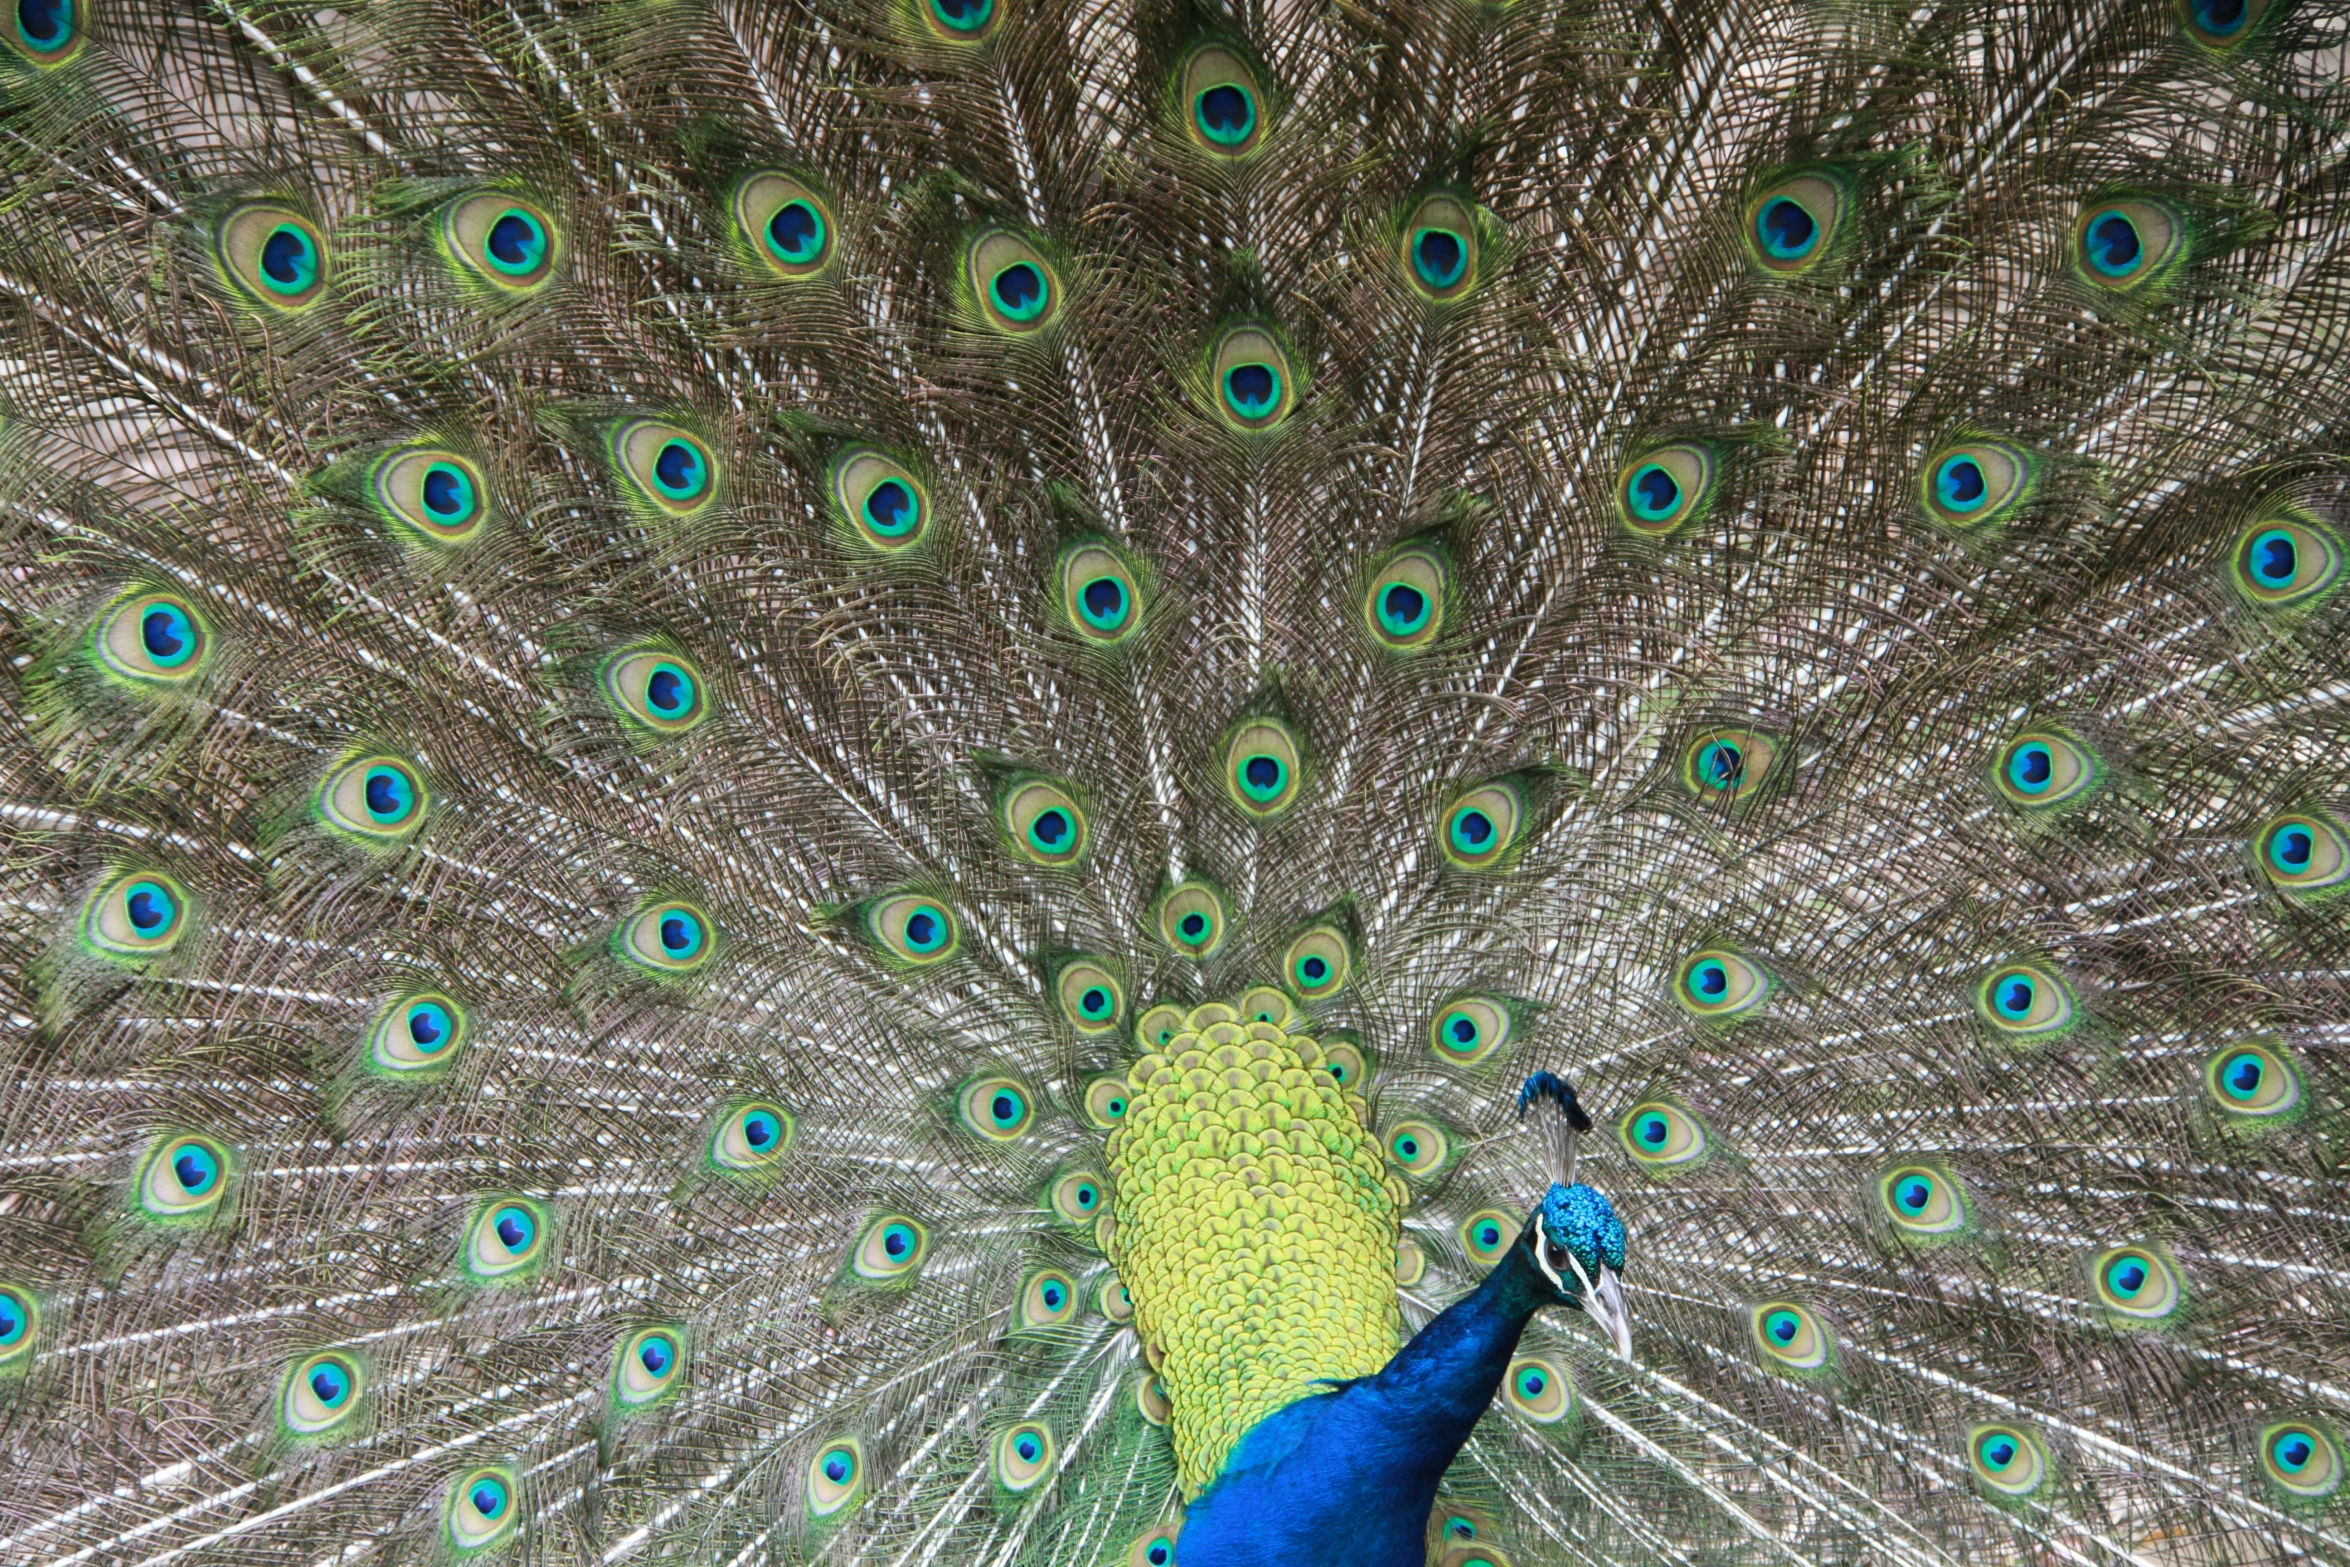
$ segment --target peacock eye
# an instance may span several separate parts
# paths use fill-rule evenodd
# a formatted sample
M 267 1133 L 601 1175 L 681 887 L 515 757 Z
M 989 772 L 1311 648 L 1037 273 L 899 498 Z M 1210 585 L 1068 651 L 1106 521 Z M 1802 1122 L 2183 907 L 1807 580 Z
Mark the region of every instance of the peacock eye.
M 1645 453 L 1626 464 L 1617 483 L 1618 518 L 1632 532 L 1651 537 L 1664 537 L 1692 521 L 1711 499 L 1718 467 L 1713 451 L 1695 443 L 1679 443 Z
M 2255 833 L 2253 841 L 2256 863 L 2269 882 L 2286 897 L 2298 900 L 2329 893 L 2350 881 L 2350 832 L 2332 817 L 2314 812 L 2292 812 L 2272 818 Z

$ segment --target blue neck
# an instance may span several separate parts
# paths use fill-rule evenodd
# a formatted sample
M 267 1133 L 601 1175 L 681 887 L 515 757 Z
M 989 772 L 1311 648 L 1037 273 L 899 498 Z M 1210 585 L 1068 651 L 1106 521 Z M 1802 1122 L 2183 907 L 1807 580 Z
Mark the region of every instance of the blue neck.
M 1291 1404 L 1263 1420 L 1241 1440 L 1218 1477 L 1190 1509 L 1177 1550 L 1180 1567 L 1250 1567 L 1276 1560 L 1288 1567 L 1422 1567 L 1427 1519 L 1443 1474 L 1494 1396 L 1529 1318 L 1556 1297 L 1520 1245 L 1513 1245 L 1476 1291 L 1432 1321 L 1378 1374 Z

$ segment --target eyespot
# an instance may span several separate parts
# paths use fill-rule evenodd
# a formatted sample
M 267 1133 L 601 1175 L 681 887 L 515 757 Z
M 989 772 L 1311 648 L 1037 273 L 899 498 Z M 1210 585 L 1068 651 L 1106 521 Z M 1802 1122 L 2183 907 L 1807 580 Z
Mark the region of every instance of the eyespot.
M 1090 1171 L 1072 1171 L 1057 1177 L 1050 1189 L 1049 1204 L 1053 1212 L 1066 1224 L 1089 1225 L 1110 1209 L 1102 1177 Z
M 1162 1049 L 1183 1030 L 1186 1024 L 1186 1016 L 1181 1009 L 1163 1003 L 1150 1007 L 1137 1019 L 1135 1031 L 1138 1042 L 1147 1050 Z
M 1450 584 L 1450 568 L 1447 556 L 1430 545 L 1409 545 L 1390 554 L 1373 573 L 1363 601 L 1363 615 L 1368 632 L 1377 643 L 1396 652 L 1414 652 L 1433 642 L 1442 633 Z
M 958 45 L 972 45 L 983 41 L 991 35 L 1002 12 L 996 0 L 914 0 L 914 4 L 934 34 L 943 40 Z
M 0 1376 L 21 1368 L 22 1361 L 30 1356 L 39 1333 L 39 1306 L 30 1291 L 14 1285 L 0 1285 Z
M 249 298 L 280 313 L 306 309 L 324 295 L 329 274 L 329 252 L 322 233 L 308 218 L 281 203 L 259 202 L 236 207 L 219 225 L 216 252 L 219 267 Z
M 1430 1025 L 1430 1050 L 1440 1061 L 1472 1066 L 1490 1059 L 1510 1044 L 1515 1027 L 1508 1007 L 1495 998 L 1476 995 L 1458 996 L 1438 1010 Z
M 1019 1296 L 1018 1319 L 1022 1329 L 1039 1330 L 1060 1327 L 1074 1320 L 1078 1307 L 1078 1290 L 1066 1274 L 1051 1269 L 1031 1274 L 1022 1284 Z
M 730 1107 L 718 1119 L 707 1149 L 710 1162 L 721 1169 L 739 1172 L 770 1168 L 783 1158 L 796 1136 L 796 1120 L 781 1106 L 767 1101 L 750 1101 Z
M 489 514 L 488 485 L 480 468 L 468 458 L 440 446 L 422 446 L 397 449 L 377 458 L 368 469 L 368 487 L 382 512 L 418 541 L 435 546 L 458 544 L 475 538 Z
M 1274 717 L 1259 717 L 1246 720 L 1233 731 L 1226 741 L 1224 779 L 1228 795 L 1245 814 L 1262 819 L 1278 816 L 1296 802 L 1301 784 L 1302 745 L 1292 726 Z
M 415 767 L 400 758 L 375 753 L 347 760 L 324 776 L 314 799 L 319 820 L 351 840 L 372 847 L 392 847 L 404 841 L 423 823 L 432 799 Z
M 1320 1041 L 1323 1068 L 1342 1090 L 1359 1093 L 1365 1088 L 1369 1075 L 1369 1061 L 1357 1042 L 1350 1037 L 1335 1034 Z
M 984 1076 L 970 1081 L 957 1093 L 957 1117 L 965 1128 L 991 1141 L 1006 1142 L 1015 1140 L 1028 1130 L 1035 1117 L 1035 1104 L 1029 1089 L 1014 1079 L 1002 1076 Z
M 1406 279 L 1420 296 L 1435 303 L 1448 303 L 1467 295 L 1477 284 L 1480 244 L 1474 213 L 1466 204 L 1449 194 L 1434 193 L 1423 200 L 1402 227 L 1402 261 Z
M 1353 958 L 1352 944 L 1335 925 L 1318 925 L 1301 932 L 1290 941 L 1282 957 L 1283 974 L 1298 996 L 1309 1001 L 1325 999 L 1345 989 L 1351 977 Z
M 630 419 L 613 427 L 608 450 L 616 473 L 632 498 L 650 506 L 657 514 L 672 518 L 690 517 L 709 503 L 717 493 L 720 469 L 714 452 L 702 438 L 676 424 L 654 419 Z
M 905 1277 L 918 1267 L 926 1254 L 929 1240 L 927 1230 L 915 1220 L 901 1215 L 883 1215 L 870 1221 L 853 1254 L 853 1268 L 858 1275 L 869 1280 L 886 1281 Z
M 2305 898 L 2350 884 L 2350 836 L 2332 818 L 2313 813 L 2296 812 L 2273 817 L 2253 837 L 2259 866 L 2271 884 L 2291 898 Z
M 1261 143 L 1266 126 L 1263 90 L 1252 68 L 1230 50 L 1213 44 L 1198 48 L 1183 65 L 1180 75 L 1187 130 L 1194 144 L 1214 156 L 1237 159 L 1254 151 Z
M 1145 1374 L 1135 1380 L 1135 1399 L 1137 1408 L 1151 1425 L 1161 1427 L 1166 1426 L 1171 1418 L 1171 1401 L 1157 1377 Z
M 1435 1174 L 1445 1166 L 1449 1152 L 1449 1142 L 1443 1131 L 1431 1123 L 1416 1119 L 1397 1122 L 1388 1132 L 1384 1146 L 1388 1160 L 1409 1176 L 1422 1178 Z
M 1161 939 L 1179 955 L 1205 960 L 1221 947 L 1226 933 L 1227 918 L 1221 895 L 1215 887 L 1203 881 L 1193 880 L 1179 883 L 1161 897 L 1156 917 Z
M 832 1442 L 818 1451 L 810 1461 L 807 1472 L 807 1509 L 811 1517 L 820 1519 L 837 1515 L 861 1501 L 866 1487 L 866 1457 L 861 1443 L 852 1437 Z
M 1175 1567 L 1175 1547 L 1179 1525 L 1168 1525 L 1156 1528 L 1139 1537 L 1127 1553 L 1125 1567 Z
M 999 332 L 1017 336 L 1029 335 L 1050 326 L 1058 317 L 1063 297 L 1060 275 L 1037 248 L 1005 229 L 987 229 L 975 237 L 966 249 L 966 277 L 978 299 L 982 318 Z
M 1095 1078 L 1087 1085 L 1084 1102 L 1087 1119 L 1097 1130 L 1112 1131 L 1124 1123 L 1129 1107 L 1129 1085 L 1123 1076 L 1111 1074 Z
M 836 456 L 831 469 L 832 494 L 841 516 L 864 547 L 886 554 L 900 554 L 920 544 L 928 530 L 932 508 L 927 487 L 908 466 L 876 448 L 855 446 Z
M 135 1184 L 139 1205 L 149 1218 L 168 1222 L 207 1221 L 219 1207 L 233 1175 L 233 1162 L 225 1145 L 203 1136 L 185 1134 L 158 1139 L 150 1148 Z
M 450 251 L 473 275 L 502 291 L 527 292 L 545 285 L 556 273 L 561 255 L 560 236 L 551 218 L 539 207 L 508 192 L 491 191 L 460 199 L 447 208 L 443 221 L 443 238 Z
M 192 901 L 185 887 L 173 877 L 154 871 L 122 872 L 102 883 L 85 904 L 81 925 L 84 942 L 99 955 L 119 959 L 145 959 L 166 953 L 183 937 L 189 925 Z
M 2268 0 L 2181 0 L 2180 8 L 2188 36 L 2204 47 L 2218 51 L 2232 50 L 2252 35 L 2255 25 L 2268 10 Z
M 1261 1023 L 1285 1032 L 1298 1015 L 1295 1007 L 1286 992 L 1274 985 L 1257 985 L 1243 993 L 1237 1004 L 1239 1015 L 1245 1021 Z
M 1067 963 L 1056 976 L 1055 989 L 1062 1014 L 1080 1035 L 1100 1035 L 1116 1029 L 1123 1016 L 1126 1002 L 1122 982 L 1106 965 L 1092 958 L 1078 958 Z
M 1130 1291 L 1114 1273 L 1104 1276 L 1098 1290 L 1097 1307 L 1105 1318 L 1118 1323 L 1130 1321 L 1135 1311 Z
M 2045 1038 L 2069 1031 L 2077 1019 L 2077 1001 L 2069 987 L 2051 972 L 2032 964 L 2009 964 L 1991 972 L 1976 989 L 1976 1011 L 1997 1032 L 2014 1037 Z
M 684 1334 L 674 1326 L 660 1325 L 641 1329 L 624 1338 L 616 1348 L 611 1383 L 613 1401 L 622 1407 L 643 1408 L 675 1392 L 680 1385 L 686 1356 Z
M 715 951 L 715 926 L 703 909 L 689 902 L 673 899 L 649 904 L 619 927 L 613 949 L 619 957 L 658 977 L 695 972 L 709 962 Z
M 2282 609 L 2308 605 L 2330 594 L 2343 579 L 2345 554 L 2342 538 L 2313 520 L 2294 513 L 2283 513 L 2253 524 L 2238 537 L 2230 557 L 2231 580 L 2239 594 L 2260 609 Z
M 1087 816 L 1069 790 L 1054 781 L 1033 777 L 1017 781 L 1004 792 L 999 805 L 999 824 L 1017 853 L 1036 864 L 1051 868 L 1073 867 L 1083 860 L 1090 842 Z
M 2072 737 L 2054 730 L 2028 731 L 2011 739 L 1998 755 L 1993 768 L 1993 780 L 2004 799 L 2027 810 L 2040 810 L 2074 801 L 2093 791 L 2102 780 L 2104 769 L 2098 756 Z
M 2108 290 L 2129 291 L 2176 269 L 2187 247 L 2188 227 L 2181 214 L 2164 203 L 2138 198 L 2092 204 L 2076 222 L 2075 242 L 2088 282 Z
M 1929 517 L 1945 526 L 1970 532 L 2006 520 L 2024 507 L 2038 487 L 2038 463 L 2021 448 L 1997 441 L 1975 441 L 1941 449 L 1930 456 L 1921 474 L 1920 501 Z
M 2184 1301 L 2185 1285 L 2173 1262 L 2152 1247 L 2129 1245 L 2099 1251 L 2089 1259 L 2088 1270 L 2092 1299 L 2111 1319 L 2123 1325 L 2160 1323 L 2175 1315 Z
M 1920 1166 L 1903 1166 L 1881 1177 L 1877 1185 L 1882 1209 L 1901 1232 L 1918 1237 L 1949 1236 L 1967 1227 L 1970 1216 L 1967 1202 L 1956 1182 L 1943 1172 Z
M 1693 443 L 1678 443 L 1647 452 L 1627 463 L 1620 473 L 1616 491 L 1620 518 L 1627 529 L 1647 537 L 1665 537 L 1693 520 L 1710 499 L 1717 472 L 1716 456 L 1707 448 Z
M 479 1282 L 516 1281 L 535 1272 L 545 1260 L 550 1228 L 545 1209 L 526 1198 L 508 1196 L 480 1204 L 469 1230 L 465 1250 L 465 1270 Z
M 1654 1170 L 1692 1164 L 1704 1159 L 1708 1151 L 1708 1140 L 1702 1123 L 1678 1107 L 1661 1101 L 1648 1101 L 1634 1106 L 1618 1122 L 1619 1140 L 1635 1161 Z
M 1110 644 L 1122 641 L 1141 626 L 1145 598 L 1135 572 L 1110 547 L 1097 543 L 1084 543 L 1070 547 L 1060 558 L 1058 575 L 1061 586 L 1063 609 L 1071 626 L 1079 636 L 1095 643 Z
M 2258 1448 L 2263 1475 L 2270 1483 L 2297 1499 L 2328 1497 L 2340 1487 L 2343 1471 L 2342 1455 L 2333 1436 L 2313 1422 L 2289 1421 L 2269 1426 L 2261 1433 Z
M 1705 731 L 1693 739 L 1683 754 L 1682 781 L 1690 793 L 1702 799 L 1733 801 L 1749 797 L 1769 780 L 1778 761 L 1779 745 L 1772 737 L 1747 730 L 1722 729 Z
M 681 734 L 698 725 L 708 714 L 707 688 L 696 665 L 680 653 L 658 649 L 636 649 L 615 654 L 605 661 L 601 682 L 604 696 L 624 721 L 659 737 Z
M 959 950 L 960 939 L 959 924 L 944 903 L 919 893 L 901 893 L 880 900 L 869 909 L 864 920 L 867 932 L 887 956 L 903 964 L 915 967 L 928 967 L 952 958 Z
M 420 992 L 398 997 L 378 1015 L 369 1032 L 366 1055 L 368 1064 L 381 1072 L 410 1078 L 444 1072 L 469 1041 L 472 1027 L 468 1009 L 441 992 Z
M 1527 803 L 1521 792 L 1509 783 L 1498 781 L 1472 787 L 1447 806 L 1439 820 L 1439 845 L 1448 861 L 1460 869 L 1476 871 L 1497 869 L 1517 843 L 1527 815 Z
M 1284 345 L 1268 330 L 1251 324 L 1227 328 L 1210 354 L 1211 383 L 1216 411 L 1228 426 L 1248 433 L 1272 429 L 1290 414 L 1299 391 L 1299 375 Z
M 1833 250 L 1830 242 L 1842 219 L 1848 194 L 1838 181 L 1820 171 L 1809 171 L 1782 179 L 1764 189 L 1748 206 L 1748 241 L 1753 260 L 1770 272 L 1790 277 L 1811 269 Z
M 1511 1361 L 1503 1382 L 1505 1400 L 1510 1411 L 1539 1424 L 1555 1424 L 1567 1417 L 1574 1405 L 1573 1383 L 1563 1367 L 1545 1357 L 1521 1355 Z
M 1049 1477 L 1052 1471 L 1056 1448 L 1050 1429 L 1041 1422 L 1029 1421 L 1008 1428 L 996 1440 L 994 1452 L 995 1479 L 1004 1489 L 1015 1494 L 1031 1490 Z
M 1764 1355 L 1766 1365 L 1783 1371 L 1806 1372 L 1825 1370 L 1833 1356 L 1833 1341 L 1817 1317 L 1806 1307 L 1794 1302 L 1772 1301 L 1754 1307 L 1749 1318 L 1753 1340 Z
M 1522 1227 L 1517 1217 L 1498 1209 L 1483 1209 L 1469 1215 L 1458 1227 L 1457 1236 L 1468 1258 L 1478 1266 L 1489 1268 L 1502 1259 Z
M 830 202 L 807 183 L 777 170 L 759 170 L 743 175 L 736 184 L 731 206 L 745 249 L 775 275 L 797 283 L 826 272 L 836 254 L 837 224 Z
M 2229 1119 L 2288 1120 L 2300 1113 L 2303 1097 L 2300 1075 L 2291 1057 L 2272 1039 L 2245 1039 L 2220 1050 L 2205 1061 L 2203 1072 L 2204 1089 L 2209 1098 Z
M 20 0 L 14 8 L 14 25 L 0 33 L 0 38 L 34 65 L 45 68 L 60 65 L 77 54 L 83 37 L 76 0 Z
M 1979 1481 L 1995 1492 L 2007 1497 L 2024 1497 L 2038 1491 L 2048 1476 L 2048 1460 L 2037 1439 L 2018 1427 L 2004 1424 L 1978 1425 L 1969 1429 L 1967 1448 L 1971 1468 Z
M 1673 983 L 1673 999 L 1690 1015 L 1706 1022 L 1725 1021 L 1753 1014 L 1767 1001 L 1774 986 L 1768 974 L 1757 964 L 1732 949 L 1707 948 L 1691 954 L 1677 968 Z
M 187 682 L 202 674 L 209 665 L 213 642 L 209 624 L 188 600 L 175 594 L 150 592 L 131 595 L 110 606 L 97 623 L 90 646 L 107 672 L 147 688 L 165 688 Z
M 516 1482 L 511 1470 L 486 1466 L 462 1474 L 450 1485 L 444 1508 L 444 1533 L 450 1549 L 459 1556 L 478 1554 L 504 1544 L 516 1530 L 518 1518 L 515 1502 Z

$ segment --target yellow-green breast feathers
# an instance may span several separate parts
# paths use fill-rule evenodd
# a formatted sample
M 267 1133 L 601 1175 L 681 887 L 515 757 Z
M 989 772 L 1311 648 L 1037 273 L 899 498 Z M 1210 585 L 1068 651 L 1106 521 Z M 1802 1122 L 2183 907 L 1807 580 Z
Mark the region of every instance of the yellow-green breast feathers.
M 1116 1186 L 1111 1254 L 1135 1302 L 1135 1323 L 1170 1404 L 1179 1478 L 1188 1497 L 1211 1481 L 1238 1440 L 1261 1418 L 1331 1380 L 1375 1374 L 1394 1355 L 1401 1333 L 1394 1265 L 1406 1190 L 1385 1164 L 1364 1107 L 1325 1068 L 1322 1048 L 1297 1019 L 1244 1017 L 1233 1005 L 1212 1004 L 1191 1010 L 1180 1030 L 1130 1069 L 1130 1108 L 1107 1144 Z

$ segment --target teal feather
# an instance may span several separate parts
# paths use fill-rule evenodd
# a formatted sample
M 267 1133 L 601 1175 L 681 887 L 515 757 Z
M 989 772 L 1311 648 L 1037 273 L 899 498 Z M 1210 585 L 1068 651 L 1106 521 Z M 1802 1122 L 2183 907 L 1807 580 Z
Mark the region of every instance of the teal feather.
M 0 895 L 0 1560 L 168 1562 L 643 1560 L 1175 1567 L 1186 1516 L 1174 1367 L 1114 1261 L 1139 1199 L 1104 1147 L 1195 1006 L 1302 1031 L 1398 1195 L 1395 1319 L 1408 1338 L 1497 1276 L 1553 1175 L 1507 1088 L 1543 1069 L 1571 1076 L 1594 1124 L 1575 1156 L 1626 1226 L 1631 1359 L 1574 1311 L 1534 1316 L 1404 1553 L 1414 1564 L 2350 1561 L 2350 1227 L 2343 1224 L 2350 809 L 2341 757 L 2350 577 L 2350 163 L 2338 9 L 2312 0 L 1960 0 L 1942 7 L 1610 0 L 1284 8 L 1005 0 L 484 7 L 28 0 L 0 22 Z M 1321 1310 L 1329 1256 L 1305 1234 L 1224 1333 Z

